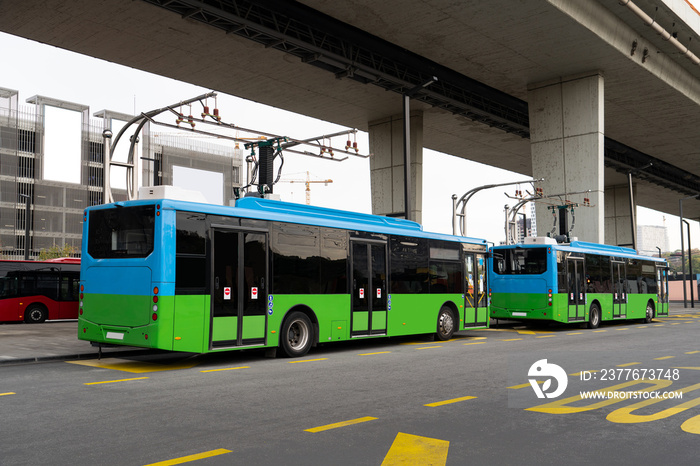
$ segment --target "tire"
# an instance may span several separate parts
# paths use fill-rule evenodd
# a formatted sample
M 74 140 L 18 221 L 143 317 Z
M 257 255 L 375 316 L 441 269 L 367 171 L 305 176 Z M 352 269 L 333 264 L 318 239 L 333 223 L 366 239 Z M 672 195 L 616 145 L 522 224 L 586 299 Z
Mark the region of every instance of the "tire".
M 437 321 L 437 326 L 436 339 L 442 341 L 449 340 L 453 336 L 456 327 L 455 323 L 455 319 L 453 314 L 450 308 L 443 306 L 440 310 Z
M 644 321 L 646 324 L 651 323 L 654 317 L 654 308 L 650 300 L 647 304 L 646 309 L 646 315 Z
M 601 320 L 601 312 L 600 307 L 596 304 L 592 304 L 589 310 L 589 320 L 587 324 L 587 328 L 591 329 L 595 329 L 599 327 Z
M 307 315 L 301 312 L 294 312 L 286 318 L 282 327 L 281 338 L 280 345 L 285 355 L 290 358 L 303 356 L 309 352 L 313 342 L 313 329 L 312 324 Z
M 39 304 L 32 304 L 26 308 L 24 315 L 24 321 L 27 323 L 43 323 L 47 319 L 48 315 L 47 309 L 43 305 Z

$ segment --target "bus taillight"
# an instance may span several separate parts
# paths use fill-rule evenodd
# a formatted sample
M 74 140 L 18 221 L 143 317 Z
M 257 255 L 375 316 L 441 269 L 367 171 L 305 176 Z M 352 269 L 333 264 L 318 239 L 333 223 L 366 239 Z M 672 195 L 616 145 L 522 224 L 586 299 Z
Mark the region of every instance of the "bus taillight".
M 154 312 L 152 315 L 152 320 L 155 322 L 156 321 L 158 317 L 156 313 Z

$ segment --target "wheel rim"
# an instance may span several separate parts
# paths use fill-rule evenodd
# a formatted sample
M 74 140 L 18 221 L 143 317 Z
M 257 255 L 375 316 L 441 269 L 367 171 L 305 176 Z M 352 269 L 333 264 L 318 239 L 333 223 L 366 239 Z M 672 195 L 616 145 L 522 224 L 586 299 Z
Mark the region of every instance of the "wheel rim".
M 650 321 L 653 319 L 653 310 L 651 306 L 649 305 L 647 305 L 646 314 L 647 312 L 647 320 Z
M 41 319 L 41 315 L 42 315 L 41 311 L 37 309 L 32 309 L 29 313 L 29 319 L 32 321 L 38 321 Z
M 593 326 L 597 326 L 598 325 L 599 317 L 599 311 L 597 308 L 593 308 L 592 313 L 592 317 L 591 321 Z
M 289 346 L 295 349 L 299 348 L 303 348 L 306 344 L 309 338 L 309 334 L 308 327 L 304 321 L 300 320 L 296 320 L 292 322 L 289 328 L 288 337 Z
M 450 313 L 446 312 L 442 312 L 440 318 L 439 323 L 439 327 L 441 334 L 446 335 L 450 334 L 452 331 L 454 326 L 454 322 L 452 317 Z

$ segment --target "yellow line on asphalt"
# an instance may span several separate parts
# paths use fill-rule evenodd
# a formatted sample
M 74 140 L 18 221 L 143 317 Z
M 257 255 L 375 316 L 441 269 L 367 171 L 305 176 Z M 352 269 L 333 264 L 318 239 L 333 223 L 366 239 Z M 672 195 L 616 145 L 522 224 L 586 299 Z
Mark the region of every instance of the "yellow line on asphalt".
M 121 379 L 117 380 L 105 381 L 97 382 L 85 383 L 85 385 L 92 385 L 103 384 L 114 383 L 130 381 L 141 380 L 147 379 L 150 377 L 138 377 L 140 378 Z
M 617 365 L 617 367 L 624 367 L 636 365 L 642 364 L 639 362 L 631 362 L 633 363 L 629 363 L 621 364 Z
M 358 354 L 361 356 L 377 355 L 382 354 L 388 354 L 392 352 L 390 351 L 384 351 L 382 352 L 366 353 Z
M 556 335 L 545 335 L 543 336 L 538 336 L 534 338 L 545 338 L 556 337 Z
M 217 369 L 205 370 L 199 371 L 205 373 L 209 372 L 226 371 L 232 370 L 245 369 L 250 368 L 250 366 L 238 366 L 240 367 L 225 368 Z
M 423 406 L 430 407 L 436 407 L 445 405 L 459 402 L 477 398 L 476 396 L 464 396 L 466 397 L 462 397 L 443 401 L 426 404 Z
M 374 417 L 363 417 L 355 419 L 321 426 L 308 429 L 305 429 L 305 431 L 315 433 L 333 429 L 347 426 L 370 421 L 378 419 Z
M 208 458 L 229 453 L 231 452 L 231 450 L 223 449 L 218 449 L 196 454 L 182 457 L 146 465 L 147 466 L 167 466 L 181 464 L 194 461 L 201 459 Z
M 521 338 L 515 338 L 513 339 L 504 339 L 500 341 L 518 341 L 523 339 Z
M 675 356 L 666 356 L 664 357 L 654 358 L 654 360 L 663 360 L 668 359 L 675 358 Z
M 472 342 L 470 343 L 464 343 L 464 345 L 474 345 L 483 344 L 487 342 Z
M 622 331 L 625 330 L 629 330 L 629 328 L 618 328 L 614 330 Z
M 678 322 L 674 322 L 674 323 L 669 324 L 671 325 L 679 325 L 682 323 Z
M 0 393 L 0 396 L 13 395 L 17 394 L 14 392 L 8 392 L 6 393 Z
M 509 389 L 519 389 L 528 387 L 532 387 L 530 383 L 524 383 L 526 384 L 514 385 L 516 386 L 506 387 Z M 545 382 L 543 381 L 536 381 L 538 385 L 539 384 L 543 384 Z
M 695 354 L 700 353 L 700 351 L 693 351 L 689 352 L 684 353 L 686 354 Z
M 323 361 L 329 359 L 327 358 L 321 358 L 317 359 L 312 359 L 293 361 L 289 361 L 289 363 L 301 363 L 308 362 Z
M 436 348 L 440 348 L 443 346 L 430 346 L 426 347 L 416 348 L 417 350 L 430 349 Z
M 579 335 L 583 333 L 581 332 L 575 332 L 571 333 L 567 333 L 567 335 Z
M 579 377 L 580 376 L 582 372 L 577 372 L 579 373 L 568 374 L 571 376 Z M 591 373 L 595 373 L 600 371 L 598 370 L 589 370 L 585 372 Z
M 657 324 L 653 326 L 657 327 L 666 326 L 664 325 L 666 324 Z
M 608 330 L 593 330 L 594 333 L 606 332 Z
M 449 449 L 449 441 L 412 435 L 399 432 L 383 461 L 381 466 L 409 465 L 418 464 L 428 464 L 436 466 L 445 466 Z
M 676 369 L 693 370 L 700 370 L 700 367 L 674 367 L 672 368 Z

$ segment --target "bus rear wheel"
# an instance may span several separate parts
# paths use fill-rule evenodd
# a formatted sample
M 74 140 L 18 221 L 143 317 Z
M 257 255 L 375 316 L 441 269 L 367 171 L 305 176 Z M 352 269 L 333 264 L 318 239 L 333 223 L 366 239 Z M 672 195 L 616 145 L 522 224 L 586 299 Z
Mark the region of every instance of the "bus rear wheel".
M 599 327 L 601 320 L 601 312 L 600 308 L 597 304 L 593 304 L 590 308 L 589 313 L 589 320 L 587 324 L 587 328 L 591 329 L 595 329 Z
M 34 304 L 27 307 L 24 314 L 24 321 L 27 323 L 43 323 L 47 318 L 47 309 L 43 306 L 39 304 Z
M 651 323 L 654 317 L 654 309 L 652 304 L 651 301 L 647 303 L 646 310 L 646 315 L 644 321 L 646 323 Z
M 440 311 L 438 315 L 436 336 L 438 340 L 442 340 L 442 341 L 450 339 L 453 335 L 455 330 L 455 321 L 454 316 L 452 312 L 448 307 L 445 306 L 440 309 Z
M 303 312 L 294 312 L 285 320 L 281 334 L 281 346 L 284 353 L 287 357 L 301 357 L 308 353 L 312 344 L 313 329 L 310 319 Z

